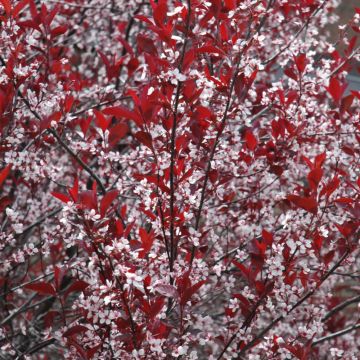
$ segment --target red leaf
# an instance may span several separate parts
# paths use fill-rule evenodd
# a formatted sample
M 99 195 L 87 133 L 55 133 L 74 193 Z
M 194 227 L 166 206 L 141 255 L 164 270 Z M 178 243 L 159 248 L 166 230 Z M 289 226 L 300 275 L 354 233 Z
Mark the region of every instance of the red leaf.
M 342 204 L 349 204 L 353 203 L 353 199 L 345 197 L 342 197 L 335 199 L 334 202 Z
M 317 168 L 311 171 L 310 172 L 307 177 L 311 189 L 316 190 L 320 182 L 323 175 L 323 170 L 319 168 Z
M 302 197 L 295 195 L 288 195 L 287 198 L 289 201 L 293 202 L 296 206 L 305 210 L 311 213 L 316 214 L 317 212 L 317 203 L 315 199 L 311 197 Z
M 68 30 L 68 26 L 66 25 L 61 25 L 59 26 L 58 26 L 52 29 L 51 32 L 50 31 L 52 37 L 54 38 L 63 34 Z
M 55 192 L 51 192 L 52 197 L 53 196 L 59 200 L 66 204 L 71 201 L 70 197 L 69 197 L 66 195 L 61 193 Z
M 284 70 L 284 74 L 291 78 L 292 79 L 296 81 L 298 80 L 298 76 L 294 70 L 292 69 L 294 68 L 287 68 Z
M 299 72 L 299 73 L 303 73 L 306 67 L 307 63 L 307 59 L 306 54 L 301 54 L 295 58 L 295 63 Z
M 335 223 L 334 223 L 336 227 L 337 227 L 339 231 L 344 237 L 348 237 L 353 231 L 352 227 L 349 226 L 345 223 L 342 225 Z
M 31 290 L 43 295 L 51 295 L 56 296 L 56 291 L 52 285 L 48 283 L 44 282 L 37 282 L 39 283 L 28 284 L 23 287 L 30 290 Z
M 322 190 L 320 194 L 320 195 L 324 195 L 322 194 L 326 193 L 327 197 L 331 197 L 329 196 L 338 188 L 340 184 L 340 180 L 338 176 L 336 175 Z
M 0 0 L 0 1 L 2 4 L 4 8 L 7 15 L 9 16 L 11 12 L 11 1 L 9 0 Z
M 67 289 L 64 296 L 65 296 L 65 299 L 70 293 L 84 291 L 89 285 L 89 284 L 82 280 L 77 280 L 73 282 Z
M 76 325 L 72 327 L 65 332 L 64 332 L 63 336 L 65 337 L 69 337 L 80 333 L 85 332 L 89 330 L 88 328 L 82 325 Z
M 153 56 L 157 56 L 157 50 L 152 39 L 148 38 L 145 36 L 141 34 L 140 33 L 137 37 L 137 41 L 139 50 L 143 52 L 148 53 Z
M 217 54 L 223 54 L 223 51 L 220 49 L 212 45 L 206 45 L 201 47 L 200 46 L 197 50 L 197 53 L 202 54 L 200 53 Z
M 88 209 L 97 209 L 97 200 L 96 191 L 92 190 L 86 190 L 88 191 L 83 191 L 83 192 L 79 194 L 79 202 L 83 208 Z
M 346 145 L 345 145 L 340 148 L 347 154 L 351 156 L 355 156 L 355 154 L 354 150 L 350 147 Z
M 16 18 L 22 9 L 28 4 L 29 0 L 24 0 L 24 1 L 17 3 L 18 4 L 14 7 L 13 12 L 13 17 Z
M 126 123 L 120 123 L 111 127 L 109 137 L 109 143 L 112 147 L 113 146 L 118 143 L 119 140 L 125 137 L 128 131 L 128 127 Z
M 321 236 L 317 233 L 316 233 L 313 240 L 314 240 L 314 246 L 317 251 L 321 251 L 321 249 L 323 242 L 323 237 Z
M 258 142 L 256 138 L 251 130 L 247 130 L 245 134 L 245 139 L 247 147 L 252 151 L 254 151 L 257 146 Z
M 4 169 L 0 171 L 0 187 L 1 187 L 3 183 L 6 179 L 9 174 L 12 165 L 10 164 L 8 165 L 4 168 Z
M 327 254 L 326 253 L 323 257 L 325 265 L 328 266 L 329 264 L 332 260 L 334 258 L 335 252 L 333 249 L 331 252 L 330 250 Z
M 236 0 L 224 0 L 225 5 L 226 9 L 231 10 L 235 9 L 237 5 L 236 2 Z
M 229 31 L 226 23 L 224 22 L 223 21 L 220 25 L 219 29 L 220 31 L 221 39 L 223 42 L 227 42 L 229 39 Z
M 99 349 L 102 345 L 101 343 L 93 347 L 86 351 L 87 359 L 90 360 L 93 358 L 98 351 Z
M 167 9 L 167 5 L 166 1 L 159 1 L 159 3 L 154 10 L 154 12 L 153 16 L 156 24 L 161 27 L 164 25 L 166 17 Z
M 69 95 L 67 96 L 66 97 L 64 103 L 64 109 L 66 113 L 70 112 L 73 105 L 74 101 L 75 100 L 73 96 Z
M 136 113 L 133 111 L 131 111 L 122 107 L 110 107 L 103 110 L 103 113 L 107 115 L 115 116 L 117 118 L 124 118 L 133 120 L 136 124 L 140 126 L 142 124 L 142 120 L 140 116 Z
M 12 204 L 12 200 L 9 196 L 5 196 L 1 198 L 0 199 L 0 214 L 3 210 L 4 211 L 5 208 L 11 204 Z
M 66 269 L 62 268 L 60 268 L 57 266 L 55 266 L 54 269 L 54 277 L 56 289 L 59 289 L 60 287 L 61 282 L 66 272 Z
M 150 310 L 149 315 L 150 318 L 154 318 L 161 310 L 163 308 L 164 304 L 165 303 L 164 298 L 158 297 L 155 301 L 151 306 Z
M 249 269 L 242 264 L 234 260 L 232 262 L 241 272 L 244 277 L 249 280 L 251 279 L 250 274 L 250 269 Z
M 139 252 L 139 258 L 144 258 L 146 254 L 148 254 L 151 249 L 154 239 L 153 232 L 148 233 L 144 228 L 140 228 L 139 230 L 139 234 L 141 239 L 142 247 L 142 251 Z
M 152 138 L 150 134 L 146 132 L 143 131 L 139 131 L 134 135 L 137 140 L 144 145 L 152 149 Z
M 96 125 L 101 128 L 101 129 L 104 133 L 105 131 L 108 127 L 111 121 L 111 119 L 109 118 L 107 119 L 102 112 L 99 111 L 95 109 L 93 111 L 96 117 Z
M 76 203 L 78 198 L 78 192 L 79 186 L 78 181 L 78 177 L 76 176 L 74 180 L 74 184 L 72 188 L 68 189 L 68 191 L 73 201 Z
M 274 238 L 273 240 L 273 235 L 269 232 L 264 229 L 262 231 L 262 237 L 263 241 L 267 244 L 265 245 L 271 246 L 273 242 Z
M 92 122 L 92 118 L 93 117 L 89 116 L 88 117 L 80 119 L 79 125 L 84 136 L 85 137 L 88 130 L 90 126 L 91 120 Z
M 186 289 L 181 298 L 180 303 L 181 305 L 185 305 L 190 299 L 201 287 L 206 281 L 207 280 L 203 280 L 199 282 L 187 289 Z
M 316 168 L 321 168 L 321 167 L 326 159 L 326 152 L 320 154 L 315 157 L 314 166 Z
M 326 88 L 334 100 L 335 102 L 339 103 L 345 90 L 347 85 L 345 84 L 342 85 L 339 80 L 335 79 L 337 78 L 333 78 L 330 80 L 329 87 Z
M 193 62 L 195 59 L 195 52 L 193 48 L 190 49 L 190 50 L 186 52 L 184 57 L 182 71 L 186 70 Z
M 349 95 L 345 97 L 344 97 L 341 102 L 340 113 L 343 114 L 346 112 L 350 112 L 349 111 L 354 99 L 354 97 L 353 95 Z
M 173 285 L 165 284 L 159 284 L 155 286 L 155 290 L 160 294 L 167 297 L 177 298 L 178 296 L 177 290 L 176 289 Z
M 104 217 L 111 203 L 117 198 L 119 193 L 118 190 L 113 190 L 108 192 L 107 192 L 102 199 L 100 203 L 100 213 L 102 217 Z

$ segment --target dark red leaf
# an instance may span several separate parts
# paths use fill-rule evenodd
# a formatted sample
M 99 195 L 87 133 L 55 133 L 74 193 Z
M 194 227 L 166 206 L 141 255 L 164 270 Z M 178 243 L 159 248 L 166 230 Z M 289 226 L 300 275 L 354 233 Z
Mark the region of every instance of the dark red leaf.
M 354 99 L 354 96 L 352 95 L 347 95 L 349 96 L 344 97 L 341 102 L 340 111 L 341 114 L 344 114 L 345 112 L 349 112 Z
M 295 63 L 299 72 L 299 73 L 303 73 L 306 67 L 307 63 L 307 59 L 306 54 L 301 54 L 295 58 Z
M 257 146 L 258 142 L 256 138 L 251 130 L 247 130 L 245 134 L 245 138 L 246 144 L 249 149 L 249 150 L 254 151 Z
M 331 197 L 329 196 L 338 188 L 340 184 L 340 180 L 338 176 L 336 175 L 322 190 L 320 194 L 320 195 L 324 195 L 322 194 L 326 193 L 327 197 Z
M 231 10 L 235 9 L 237 5 L 236 0 L 224 0 L 225 6 L 227 10 Z
M 320 168 L 315 168 L 314 170 L 310 171 L 310 172 L 307 177 L 309 184 L 309 186 L 312 188 L 310 189 L 316 190 L 322 178 L 323 174 L 323 170 Z
M 78 292 L 83 291 L 90 285 L 88 283 L 82 280 L 77 280 L 73 282 L 67 289 L 64 296 L 65 296 L 65 298 L 70 294 L 74 292 Z
M 212 45 L 206 45 L 201 47 L 200 46 L 197 50 L 197 53 L 202 54 L 200 53 L 215 54 L 223 54 L 223 51 L 220 49 Z
M 74 182 L 74 184 L 72 188 L 68 189 L 68 191 L 73 201 L 76 203 L 78 198 L 78 192 L 79 188 L 78 177 L 75 177 Z
M 111 121 L 111 118 L 106 118 L 103 113 L 95 109 L 93 111 L 95 115 L 96 121 L 95 121 L 97 126 L 100 127 L 103 132 L 107 129 Z
M 341 84 L 339 80 L 335 78 L 331 78 L 329 85 L 327 88 L 328 91 L 334 100 L 335 102 L 339 103 L 342 97 L 347 85 L 345 84 Z
M 50 194 L 59 200 L 66 204 L 71 201 L 70 197 L 64 194 L 56 192 L 50 192 L 52 193 Z
M 6 179 L 8 176 L 11 169 L 11 164 L 10 164 L 5 167 L 5 168 L 0 171 L 0 189 L 3 183 Z
M 137 41 L 139 50 L 143 52 L 148 53 L 153 56 L 157 56 L 157 50 L 153 40 L 141 34 L 140 33 L 137 37 Z
M 51 295 L 56 296 L 56 291 L 53 286 L 54 285 L 44 282 L 38 282 L 36 283 L 28 284 L 23 287 L 25 288 L 34 291 L 42 295 Z
M 191 298 L 201 287 L 202 285 L 206 283 L 206 280 L 202 280 L 197 283 L 189 288 L 186 289 L 181 297 L 180 303 L 181 305 L 185 305 Z
M 83 207 L 81 208 L 90 209 L 97 209 L 97 202 L 96 191 L 94 190 L 86 190 L 88 191 L 84 191 L 79 194 L 79 204 Z
M 117 118 L 124 118 L 133 120 L 136 124 L 140 126 L 142 124 L 142 120 L 140 116 L 135 112 L 124 108 L 119 106 L 120 107 L 110 107 L 103 110 L 103 113 L 107 115 L 115 116 Z
M 167 5 L 166 1 L 159 1 L 157 6 L 155 7 L 153 16 L 156 24 L 160 27 L 162 27 L 165 23 L 166 16 L 167 10 Z
M 161 297 L 158 297 L 152 305 L 151 303 L 150 313 L 149 311 L 149 316 L 150 318 L 154 318 L 161 310 L 163 307 L 165 303 L 165 299 Z
M 292 79 L 296 81 L 298 80 L 298 76 L 294 70 L 293 68 L 287 68 L 284 70 L 284 74 L 286 75 Z
M 16 18 L 21 11 L 29 2 L 29 0 L 25 0 L 18 2 L 13 9 L 13 17 Z
M 137 140 L 144 145 L 151 149 L 152 147 L 152 138 L 150 134 L 144 131 L 139 131 L 134 135 Z
M 168 284 L 158 284 L 155 286 L 155 290 L 160 294 L 166 297 L 178 298 L 178 295 L 176 288 L 172 285 Z
M 68 30 L 68 26 L 66 25 L 61 25 L 59 26 L 58 26 L 52 29 L 51 32 L 50 31 L 52 37 L 54 38 L 63 34 Z
M 347 154 L 351 156 L 355 156 L 355 154 L 354 150 L 350 147 L 346 145 L 345 145 L 340 148 Z
M 262 231 L 262 237 L 263 241 L 267 244 L 265 245 L 271 246 L 273 242 L 274 239 L 272 234 L 266 230 L 264 228 Z
M 139 233 L 142 245 L 142 251 L 139 252 L 139 258 L 143 258 L 148 254 L 151 249 L 154 239 L 154 233 L 152 232 L 148 233 L 144 228 L 140 228 L 139 231 Z
M 289 201 L 293 202 L 296 206 L 305 210 L 311 213 L 316 214 L 317 212 L 317 207 L 318 205 L 315 199 L 311 197 L 302 197 L 295 195 L 288 195 L 287 198 Z
M 244 277 L 248 280 L 250 280 L 251 279 L 250 274 L 250 269 L 249 269 L 242 264 L 234 260 L 232 262 L 241 272 Z
M 316 168 L 321 168 L 323 164 L 326 159 L 326 152 L 320 154 L 315 157 L 314 166 Z
M 112 146 L 116 145 L 119 141 L 120 140 L 125 137 L 128 132 L 128 125 L 125 123 L 120 123 L 111 127 L 109 137 L 109 144 Z
M 9 16 L 11 12 L 11 1 L 9 0 L 0 0 L 0 1 L 4 8 L 7 15 Z
M 349 204 L 353 203 L 353 199 L 346 197 L 341 197 L 334 200 L 334 202 L 336 202 L 340 204 Z
M 117 198 L 119 193 L 118 190 L 111 190 L 105 194 L 100 203 L 100 213 L 102 217 L 104 217 L 106 213 L 106 212 L 113 201 Z
M 82 325 L 76 325 L 70 328 L 65 332 L 64 332 L 63 336 L 65 337 L 69 337 L 77 334 L 85 332 L 89 330 L 88 328 Z

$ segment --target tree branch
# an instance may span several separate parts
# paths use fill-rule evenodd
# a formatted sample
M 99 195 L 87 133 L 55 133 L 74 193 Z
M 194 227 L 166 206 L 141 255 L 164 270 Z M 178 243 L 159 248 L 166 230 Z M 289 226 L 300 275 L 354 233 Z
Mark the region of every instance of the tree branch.
M 328 341 L 340 336 L 344 335 L 355 330 L 360 329 L 360 323 L 357 323 L 349 327 L 339 331 L 320 338 L 314 340 L 312 344 L 312 348 L 313 347 L 326 341 Z

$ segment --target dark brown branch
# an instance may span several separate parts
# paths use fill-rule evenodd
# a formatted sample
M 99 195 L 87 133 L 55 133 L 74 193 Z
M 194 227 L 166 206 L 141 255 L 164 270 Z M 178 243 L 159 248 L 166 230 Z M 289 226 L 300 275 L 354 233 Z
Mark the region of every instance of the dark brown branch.
M 339 331 L 320 338 L 313 341 L 312 346 L 313 347 L 317 345 L 326 341 L 328 341 L 340 336 L 344 335 L 355 330 L 360 329 L 360 322 L 349 327 Z
M 57 133 L 55 130 L 50 128 L 48 131 L 53 135 L 66 152 L 68 152 L 76 161 L 96 182 L 100 188 L 102 193 L 104 194 L 106 193 L 106 189 L 99 177 L 97 176 L 89 166 L 82 161 L 78 155 L 74 153 L 74 152 L 61 138 Z
M 173 121 L 171 134 L 170 155 L 170 210 L 170 263 L 169 265 L 171 273 L 173 271 L 173 267 L 176 256 L 176 246 L 175 242 L 174 229 L 174 216 L 175 194 L 175 164 L 176 150 L 175 146 L 177 125 L 178 120 L 177 115 L 180 96 L 180 92 L 182 84 L 179 80 L 177 86 L 174 105 L 173 114 Z M 180 60 L 178 66 L 178 70 L 181 72 L 190 28 L 191 8 L 191 4 L 190 0 L 187 1 L 188 9 L 186 24 L 186 32 L 184 42 L 182 49 Z
M 360 295 L 353 297 L 339 304 L 333 308 L 326 314 L 322 320 L 323 322 L 327 321 L 330 317 L 334 316 L 334 315 L 348 306 L 352 304 L 360 302 Z

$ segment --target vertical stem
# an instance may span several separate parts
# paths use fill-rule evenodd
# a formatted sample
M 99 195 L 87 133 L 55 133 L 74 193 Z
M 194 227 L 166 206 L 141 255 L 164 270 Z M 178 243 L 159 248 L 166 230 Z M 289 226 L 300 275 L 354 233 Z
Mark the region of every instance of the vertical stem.
M 174 222 L 175 198 L 175 163 L 176 151 L 175 147 L 177 124 L 178 120 L 177 116 L 180 94 L 181 87 L 182 83 L 178 80 L 177 87 L 174 105 L 172 130 L 171 134 L 170 155 L 171 159 L 170 160 L 170 262 L 169 264 L 170 272 L 172 272 L 177 252 L 176 250 Z M 178 65 L 178 69 L 181 73 L 185 53 L 190 26 L 191 8 L 191 4 L 190 0 L 187 1 L 188 7 L 187 17 L 186 24 L 186 33 L 183 46 L 180 60 Z M 174 283 L 172 277 L 170 279 L 170 283 Z

